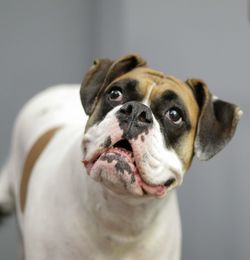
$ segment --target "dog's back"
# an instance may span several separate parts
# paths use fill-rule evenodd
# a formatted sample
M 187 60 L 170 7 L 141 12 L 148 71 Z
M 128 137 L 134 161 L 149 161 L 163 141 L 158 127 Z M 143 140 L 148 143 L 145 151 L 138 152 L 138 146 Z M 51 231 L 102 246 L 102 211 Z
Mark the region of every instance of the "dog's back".
M 0 217 L 11 213 L 15 206 L 21 230 L 22 228 L 22 218 L 20 212 L 19 194 L 20 192 L 20 183 L 22 178 L 24 163 L 32 147 L 42 135 L 51 129 L 71 124 L 72 125 L 77 124 L 83 126 L 86 119 L 80 102 L 79 93 L 79 85 L 63 85 L 49 88 L 39 94 L 30 100 L 24 107 L 19 114 L 17 118 L 13 133 L 12 141 L 9 158 L 4 166 L 0 175 Z

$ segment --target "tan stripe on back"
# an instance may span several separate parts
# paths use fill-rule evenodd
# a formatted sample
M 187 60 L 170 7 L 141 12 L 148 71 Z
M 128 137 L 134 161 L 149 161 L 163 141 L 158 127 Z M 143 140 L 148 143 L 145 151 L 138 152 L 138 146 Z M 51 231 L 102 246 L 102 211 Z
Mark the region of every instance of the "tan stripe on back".
M 21 179 L 20 192 L 20 207 L 22 212 L 24 212 L 28 187 L 30 177 L 34 166 L 39 157 L 49 142 L 60 128 L 61 127 L 57 127 L 49 130 L 42 135 L 34 144 L 28 154 L 25 161 L 24 165 Z

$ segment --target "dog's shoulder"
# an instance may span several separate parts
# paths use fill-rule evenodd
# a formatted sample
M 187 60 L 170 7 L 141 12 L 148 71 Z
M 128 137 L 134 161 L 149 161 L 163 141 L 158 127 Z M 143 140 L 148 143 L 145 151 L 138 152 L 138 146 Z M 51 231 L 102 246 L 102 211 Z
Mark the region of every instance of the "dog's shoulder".
M 15 127 L 15 131 L 18 135 L 18 139 L 26 140 L 27 147 L 29 147 L 45 132 L 52 128 L 65 126 L 71 124 L 82 124 L 85 120 L 86 117 L 81 105 L 79 94 L 80 85 L 58 85 L 46 89 L 35 96 L 29 100 L 21 110 L 17 118 Z

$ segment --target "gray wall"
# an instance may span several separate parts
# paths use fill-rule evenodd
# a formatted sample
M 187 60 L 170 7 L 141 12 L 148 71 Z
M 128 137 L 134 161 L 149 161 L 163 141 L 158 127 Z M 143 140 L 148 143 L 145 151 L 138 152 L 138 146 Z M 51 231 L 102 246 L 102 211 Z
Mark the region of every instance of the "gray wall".
M 148 59 L 151 65 L 167 73 L 175 75 L 183 79 L 190 77 L 198 77 L 203 79 L 208 85 L 213 93 L 224 99 L 239 104 L 245 112 L 235 137 L 228 147 L 209 162 L 201 162 L 195 161 L 184 180 L 183 186 L 179 190 L 179 196 L 182 216 L 183 232 L 183 260 L 209 260 L 214 259 L 223 260 L 250 259 L 250 227 L 249 223 L 250 209 L 250 191 L 249 187 L 250 179 L 249 169 L 250 165 L 249 155 L 250 111 L 250 25 L 247 12 L 247 0 L 232 1 L 228 0 L 191 0 L 187 1 L 181 0 L 168 1 L 164 0 L 151 1 L 147 0 L 127 0 L 124 7 L 126 20 L 125 51 L 138 51 Z
M 105 0 L 83 1 L 79 0 L 63 1 L 6 0 L 0 3 L 0 143 L 0 163 L 4 161 L 8 149 L 11 128 L 16 114 L 26 100 L 41 89 L 52 84 L 72 82 L 79 82 L 92 59 L 99 56 L 116 57 L 128 52 L 139 52 L 155 68 L 184 79 L 188 77 L 198 77 L 206 81 L 213 93 L 222 98 L 240 105 L 245 112 L 235 137 L 225 150 L 210 161 L 205 163 L 195 160 L 179 191 L 179 196 L 183 227 L 183 260 L 206 260 L 217 259 L 221 260 L 250 259 L 250 227 L 249 223 L 250 207 L 249 201 L 250 193 L 249 185 L 250 181 L 248 152 L 249 148 L 250 110 L 249 94 L 250 76 L 250 25 L 247 12 L 247 0 L 188 0 L 158 0 L 154 1 L 146 0 Z M 15 225 L 13 218 L 0 230 L 0 260 L 17 259 Z
M 91 1 L 73 0 L 44 0 L 40 1 L 36 0 L 1 0 L 0 3 L 0 164 L 2 165 L 6 157 L 9 147 L 12 126 L 16 115 L 24 103 L 36 93 L 49 86 L 54 84 L 65 83 L 76 83 L 81 81 L 84 73 L 92 60 L 92 22 L 93 12 Z M 16 250 L 17 246 L 16 230 L 14 217 L 11 221 L 7 221 L 5 226 L 0 228 L 0 260 L 13 260 L 18 259 Z

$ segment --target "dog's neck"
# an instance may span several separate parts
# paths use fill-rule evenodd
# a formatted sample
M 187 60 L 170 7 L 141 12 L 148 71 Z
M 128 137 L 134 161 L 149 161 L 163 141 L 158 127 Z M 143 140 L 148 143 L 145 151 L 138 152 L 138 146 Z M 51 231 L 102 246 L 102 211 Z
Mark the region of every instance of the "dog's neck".
M 129 240 L 133 240 L 138 238 L 149 232 L 149 229 L 154 227 L 163 216 L 167 218 L 166 210 L 171 208 L 175 195 L 174 193 L 163 199 L 149 198 L 132 198 L 128 196 L 127 197 L 116 194 L 106 188 L 100 183 L 93 183 L 93 179 L 88 179 L 88 184 L 86 188 L 92 201 L 88 206 L 90 212 L 92 212 L 95 217 L 97 222 L 100 223 L 103 230 L 106 234 L 110 233 L 114 236 L 120 236 Z
M 72 170 L 71 177 L 73 177 L 72 186 L 77 200 L 81 199 L 82 210 L 81 214 L 89 220 L 89 228 L 93 230 L 94 233 L 98 232 L 97 236 L 99 237 L 103 235 L 107 237 L 112 236 L 112 239 L 121 240 L 124 242 L 126 240 L 131 242 L 153 232 L 157 232 L 160 230 L 154 230 L 154 227 L 165 229 L 169 237 L 168 229 L 172 229 L 173 223 L 177 223 L 176 216 L 179 216 L 177 199 L 175 190 L 171 192 L 164 198 L 140 198 L 142 197 L 132 198 L 131 195 L 126 196 L 117 194 L 109 190 L 101 183 L 97 182 L 87 175 L 84 166 L 81 162 L 82 157 L 82 153 L 78 146 L 80 142 L 76 142 L 72 159 L 76 167 Z

